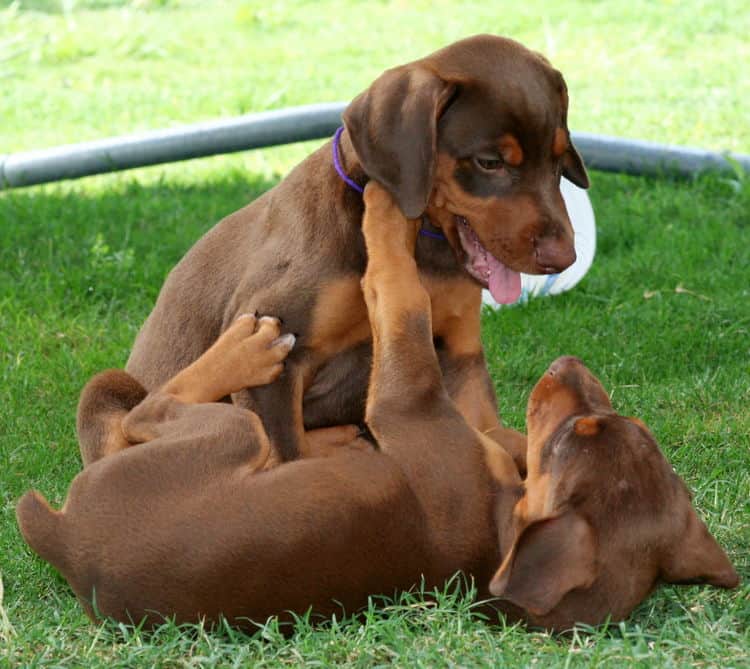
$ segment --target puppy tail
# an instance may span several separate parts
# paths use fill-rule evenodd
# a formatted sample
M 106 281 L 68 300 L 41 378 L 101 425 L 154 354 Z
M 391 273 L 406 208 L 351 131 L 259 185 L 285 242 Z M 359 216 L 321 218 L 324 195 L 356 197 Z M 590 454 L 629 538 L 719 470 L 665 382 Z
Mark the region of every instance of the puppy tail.
M 29 546 L 41 557 L 62 572 L 67 568 L 67 558 L 63 524 L 64 520 L 62 513 L 52 508 L 44 497 L 38 491 L 33 490 L 26 493 L 20 500 L 16 507 L 16 518 L 23 537 Z
M 104 456 L 122 449 L 128 446 L 121 428 L 121 420 L 146 397 L 147 392 L 139 382 L 129 374 L 121 370 L 113 369 L 95 375 L 84 387 L 79 400 L 77 415 L 77 431 L 81 456 L 85 467 Z

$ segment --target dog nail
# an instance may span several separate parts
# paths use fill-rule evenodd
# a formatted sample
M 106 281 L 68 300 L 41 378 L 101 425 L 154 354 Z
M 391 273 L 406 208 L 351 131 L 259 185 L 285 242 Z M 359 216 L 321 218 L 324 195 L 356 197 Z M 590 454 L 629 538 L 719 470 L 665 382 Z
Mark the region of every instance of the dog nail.
M 296 342 L 296 335 L 289 333 L 281 336 L 276 339 L 272 344 L 272 346 L 279 345 L 283 345 L 287 346 L 291 349 L 293 348 Z

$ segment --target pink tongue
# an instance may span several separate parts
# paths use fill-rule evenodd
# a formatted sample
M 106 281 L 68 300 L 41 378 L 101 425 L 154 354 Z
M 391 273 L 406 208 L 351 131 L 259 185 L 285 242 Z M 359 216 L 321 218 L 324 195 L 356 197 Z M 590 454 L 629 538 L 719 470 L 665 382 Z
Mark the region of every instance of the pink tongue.
M 521 294 L 521 278 L 520 273 L 514 271 L 507 267 L 488 252 L 486 257 L 489 268 L 489 290 L 494 300 L 500 304 L 511 304 L 516 302 L 519 298 Z

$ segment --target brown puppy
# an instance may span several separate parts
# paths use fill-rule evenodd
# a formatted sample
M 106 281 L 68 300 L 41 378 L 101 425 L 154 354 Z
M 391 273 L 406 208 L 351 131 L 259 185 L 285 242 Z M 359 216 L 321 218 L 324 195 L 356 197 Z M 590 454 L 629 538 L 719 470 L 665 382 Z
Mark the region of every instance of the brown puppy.
M 522 445 L 499 426 L 494 389 L 486 370 L 480 338 L 480 286 L 489 286 L 499 301 L 512 301 L 520 294 L 520 271 L 539 274 L 561 271 L 574 261 L 573 233 L 558 186 L 561 173 L 582 187 L 589 185 L 585 169 L 570 140 L 566 121 L 568 101 L 564 79 L 544 58 L 509 39 L 485 35 L 465 39 L 418 61 L 387 71 L 350 104 L 344 115 L 345 130 L 337 152 L 344 170 L 360 185 L 372 178 L 384 183 L 404 213 L 415 218 L 426 212 L 425 232 L 445 235 L 445 240 L 419 235 L 416 254 L 421 279 L 431 297 L 433 330 L 447 390 L 471 425 L 499 439 L 521 460 Z M 241 313 L 269 313 L 282 317 L 286 330 L 298 334 L 297 343 L 278 382 L 234 396 L 235 403 L 262 414 L 267 431 L 285 460 L 295 459 L 304 445 L 304 430 L 363 419 L 371 353 L 371 334 L 360 283 L 367 256 L 361 231 L 363 198 L 334 171 L 333 145 L 329 142 L 298 166 L 282 183 L 208 232 L 172 271 L 136 341 L 126 369 L 149 390 L 155 389 L 202 354 Z
M 203 403 L 267 378 L 277 369 L 283 348 L 257 358 L 278 335 L 277 321 L 268 321 L 253 335 L 254 317 L 237 319 L 205 355 L 150 395 L 128 373 L 113 371 L 95 377 L 83 392 L 79 409 L 79 432 L 86 468 L 75 478 L 62 511 L 53 511 L 39 494 L 31 491 L 19 503 L 16 514 L 24 537 L 37 552 L 63 572 L 89 614 L 158 622 L 162 613 L 183 622 L 224 615 L 237 624 L 312 607 L 322 614 L 359 609 L 372 593 L 389 593 L 415 585 L 423 574 L 429 586 L 440 584 L 461 568 L 487 584 L 500 559 L 494 516 L 508 518 L 521 480 L 509 455 L 500 446 L 469 427 L 445 392 L 431 334 L 429 296 L 419 283 L 414 254 L 416 224 L 405 221 L 383 189 L 369 192 L 373 205 L 363 221 L 370 259 L 364 287 L 374 326 L 374 359 L 366 417 L 380 449 L 342 449 L 335 457 L 302 459 L 263 471 L 271 445 L 256 414 L 235 405 Z M 483 442 L 488 444 L 504 486 L 498 489 L 487 466 Z
M 561 357 L 553 363 L 534 388 L 527 409 L 528 449 L 528 476 L 524 483 L 525 493 L 513 511 L 514 541 L 489 587 L 491 592 L 523 608 L 530 620 L 543 627 L 568 627 L 577 621 L 596 625 L 608 616 L 617 621 L 627 616 L 662 580 L 672 583 L 706 583 L 725 588 L 735 588 L 740 581 L 733 566 L 693 509 L 689 491 L 662 454 L 651 433 L 640 420 L 616 414 L 602 385 L 576 357 Z
M 641 424 L 615 415 L 599 383 L 576 360 L 559 359 L 537 385 L 529 402 L 529 478 L 524 486 L 506 450 L 468 425 L 447 393 L 432 343 L 429 294 L 420 284 L 413 254 L 417 226 L 404 220 L 386 192 L 371 184 L 365 194 L 368 207 L 363 226 L 370 259 L 363 285 L 373 330 L 374 356 L 366 419 L 379 448 L 342 449 L 335 457 L 301 460 L 263 471 L 270 445 L 259 418 L 247 410 L 225 404 L 196 404 L 272 378 L 292 341 L 278 337 L 278 324 L 270 318 L 254 333 L 254 317 L 240 318 L 203 357 L 157 392 L 149 394 L 125 372 L 107 372 L 91 381 L 81 398 L 79 429 L 84 458 L 89 464 L 73 483 L 62 512 L 53 511 L 37 492 L 27 493 L 17 507 L 19 526 L 32 548 L 62 571 L 88 612 L 126 621 L 174 616 L 179 621 L 216 620 L 221 613 L 239 625 L 313 608 L 323 614 L 365 606 L 368 596 L 413 586 L 423 575 L 428 587 L 438 586 L 459 569 L 475 577 L 483 600 L 491 592 L 510 601 L 498 606 L 535 624 L 561 629 L 578 620 L 594 623 L 626 615 L 662 579 L 678 582 L 704 581 L 723 587 L 735 587 L 738 575 L 692 509 L 689 495 Z

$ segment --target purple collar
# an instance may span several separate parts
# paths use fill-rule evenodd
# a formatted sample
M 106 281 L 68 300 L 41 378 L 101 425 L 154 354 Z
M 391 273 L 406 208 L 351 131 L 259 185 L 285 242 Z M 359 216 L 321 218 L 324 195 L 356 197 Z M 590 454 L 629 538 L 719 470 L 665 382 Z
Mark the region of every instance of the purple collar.
M 364 188 L 351 179 L 344 171 L 340 161 L 339 154 L 340 139 L 345 127 L 341 125 L 336 131 L 333 138 L 333 144 L 332 151 L 334 168 L 341 179 L 349 186 L 360 194 L 364 194 Z M 421 227 L 418 234 L 435 239 L 445 241 L 446 237 L 441 233 L 431 231 Z M 423 225 L 430 222 L 426 216 L 422 216 Z

